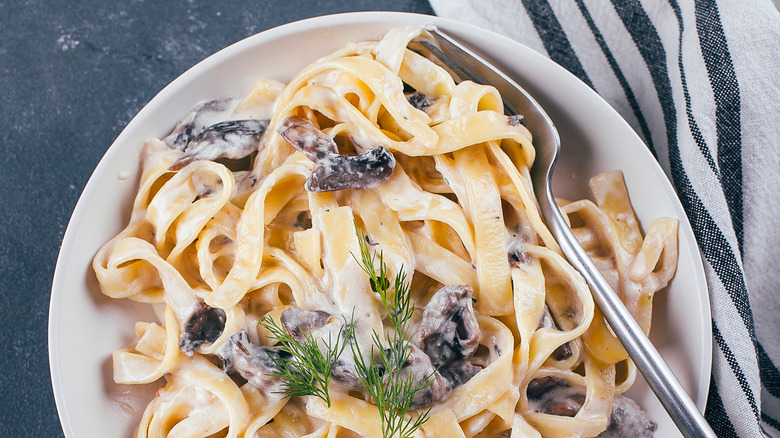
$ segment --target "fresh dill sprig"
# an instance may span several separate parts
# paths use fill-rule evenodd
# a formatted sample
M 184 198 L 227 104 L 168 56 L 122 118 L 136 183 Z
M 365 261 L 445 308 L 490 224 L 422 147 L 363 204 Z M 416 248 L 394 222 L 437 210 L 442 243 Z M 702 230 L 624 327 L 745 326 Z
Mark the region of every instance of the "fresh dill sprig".
M 410 286 L 407 282 L 407 276 L 402 266 L 391 285 L 388 277 L 386 264 L 383 257 L 383 251 L 379 252 L 379 265 L 378 270 L 374 261 L 375 257 L 371 252 L 368 244 L 360 231 L 358 231 L 358 236 L 362 262 L 361 267 L 369 276 L 372 285 L 379 294 L 385 310 L 389 317 L 394 329 L 404 335 L 408 334 L 408 327 L 414 311 L 411 301 L 411 293 Z
M 282 354 L 270 356 L 278 370 L 269 374 L 281 378 L 282 386 L 281 393 L 287 396 L 303 396 L 312 395 L 324 400 L 329 407 L 331 403 L 328 388 L 333 367 L 348 343 L 354 329 L 354 323 L 345 321 L 335 340 L 330 336 L 321 342 L 325 349 L 324 354 L 317 340 L 307 331 L 301 331 L 302 340 L 295 339 L 267 315 L 261 319 L 261 323 L 270 333 L 270 338 L 279 342 L 278 348 Z
M 392 345 L 388 348 L 384 348 L 378 335 L 374 332 L 374 344 L 371 348 L 368 361 L 361 355 L 356 343 L 352 345 L 354 353 L 357 373 L 371 400 L 376 404 L 380 417 L 383 437 L 411 438 L 413 434 L 430 416 L 431 407 L 415 416 L 406 417 L 416 393 L 424 389 L 431 384 L 430 375 L 415 383 L 414 376 L 410 373 L 402 377 L 398 368 L 394 368 L 399 357 L 404 355 L 408 357 L 408 352 L 404 353 L 398 350 L 399 344 Z M 376 349 L 379 353 L 379 361 L 374 361 Z
M 402 266 L 392 282 L 388 279 L 386 266 L 381 250 L 378 257 L 379 267 L 375 263 L 375 256 L 371 251 L 360 230 L 357 230 L 361 253 L 361 267 L 368 275 L 372 285 L 376 290 L 389 317 L 393 329 L 385 332 L 383 342 L 379 334 L 373 332 L 373 344 L 367 361 L 363 356 L 357 343 L 350 344 L 355 358 L 357 374 L 371 399 L 376 405 L 380 415 L 383 437 L 410 438 L 417 429 L 429 419 L 430 408 L 414 416 L 406 417 L 416 393 L 428 387 L 432 382 L 433 373 L 425 376 L 416 383 L 411 371 L 404 377 L 400 372 L 409 359 L 411 352 L 409 328 L 414 309 L 411 303 L 411 290 Z M 378 351 L 379 361 L 373 360 Z

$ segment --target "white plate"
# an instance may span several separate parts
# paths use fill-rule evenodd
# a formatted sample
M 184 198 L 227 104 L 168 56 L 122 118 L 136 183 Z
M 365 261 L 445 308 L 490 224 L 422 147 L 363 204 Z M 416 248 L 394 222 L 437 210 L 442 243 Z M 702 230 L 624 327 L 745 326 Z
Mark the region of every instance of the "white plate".
M 112 383 L 111 352 L 133 340 L 133 324 L 148 311 L 145 306 L 106 298 L 100 292 L 90 262 L 99 248 L 126 225 L 138 181 L 139 147 L 146 138 L 165 135 L 198 102 L 219 97 L 239 96 L 248 91 L 258 76 L 287 82 L 305 65 L 351 41 L 377 39 L 391 27 L 432 23 L 465 42 L 496 63 L 528 89 L 546 109 L 558 127 L 564 143 L 554 185 L 557 196 L 571 199 L 586 197 L 587 177 L 611 168 L 623 170 L 635 210 L 644 226 L 659 215 L 679 218 L 679 263 L 677 273 L 669 288 L 655 299 L 652 339 L 701 410 L 705 407 L 711 367 L 711 331 L 708 295 L 700 256 L 688 221 L 670 183 L 650 153 L 628 124 L 598 95 L 559 66 L 521 44 L 476 27 L 435 17 L 398 13 L 353 13 L 315 18 L 278 27 L 243 40 L 202 61 L 162 90 L 127 126 L 101 160 L 82 193 L 65 234 L 53 280 L 49 324 L 49 350 L 53 390 L 64 433 L 68 437 L 130 437 L 144 407 L 160 384 L 132 387 Z M 680 436 L 670 419 L 640 377 L 630 393 L 659 424 L 658 437 Z

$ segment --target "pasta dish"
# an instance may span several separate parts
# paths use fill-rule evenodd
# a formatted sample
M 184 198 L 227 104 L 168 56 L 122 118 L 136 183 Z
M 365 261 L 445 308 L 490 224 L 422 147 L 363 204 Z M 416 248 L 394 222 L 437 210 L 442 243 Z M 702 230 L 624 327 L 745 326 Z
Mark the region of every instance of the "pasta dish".
M 531 136 L 520 114 L 505 114 L 500 94 L 492 87 L 467 81 L 456 83 L 446 71 L 406 46 L 427 33 L 421 28 L 398 28 L 389 32 L 379 41 L 353 43 L 309 65 L 286 85 L 261 78 L 244 97 L 219 99 L 199 104 L 165 138 L 148 140 L 144 147 L 140 182 L 128 226 L 98 252 L 92 263 L 103 294 L 152 306 L 159 320 L 136 322 L 134 342 L 113 352 L 113 380 L 123 384 L 163 383 L 143 413 L 135 437 L 462 437 L 485 436 L 537 437 L 652 436 L 655 425 L 635 402 L 622 395 L 633 383 L 637 371 L 595 306 L 585 281 L 566 261 L 539 214 L 529 174 L 535 156 Z M 633 211 L 621 172 L 613 170 L 590 179 L 593 200 L 559 201 L 578 239 L 643 329 L 649 332 L 654 294 L 669 283 L 677 264 L 677 220 L 658 217 L 643 232 Z

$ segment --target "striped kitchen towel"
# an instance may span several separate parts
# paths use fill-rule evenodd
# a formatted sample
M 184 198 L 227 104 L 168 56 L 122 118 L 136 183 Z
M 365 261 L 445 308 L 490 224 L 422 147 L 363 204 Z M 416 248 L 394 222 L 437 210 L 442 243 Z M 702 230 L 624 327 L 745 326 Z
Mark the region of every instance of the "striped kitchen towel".
M 705 416 L 719 437 L 780 436 L 780 230 L 780 14 L 771 0 L 430 0 L 437 15 L 462 20 L 504 34 L 548 56 L 590 86 L 620 112 L 647 144 L 670 178 L 689 217 L 702 254 L 710 292 L 713 339 L 713 368 Z

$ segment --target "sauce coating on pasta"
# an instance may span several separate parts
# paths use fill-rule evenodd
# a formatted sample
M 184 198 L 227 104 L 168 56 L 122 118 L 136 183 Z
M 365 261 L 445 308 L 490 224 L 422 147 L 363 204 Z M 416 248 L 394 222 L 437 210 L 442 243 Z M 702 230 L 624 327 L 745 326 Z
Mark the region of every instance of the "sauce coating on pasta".
M 136 436 L 248 437 L 521 436 L 539 437 L 652 436 L 655 425 L 634 402 L 621 395 L 631 386 L 637 372 L 600 315 L 581 276 L 567 263 L 540 216 L 528 173 L 534 159 L 533 140 L 520 115 L 505 115 L 500 94 L 492 87 L 468 82 L 456 83 L 446 71 L 406 48 L 410 40 L 426 35 L 421 28 L 398 28 L 376 42 L 356 42 L 309 65 L 286 85 L 261 79 L 243 99 L 221 99 L 201 104 L 184 117 L 164 140 L 150 139 L 144 149 L 140 185 L 128 226 L 100 250 L 92 263 L 104 295 L 147 303 L 159 310 L 160 321 L 138 321 L 135 341 L 113 353 L 114 378 L 118 383 L 139 384 L 166 379 L 140 420 Z M 677 221 L 657 218 L 642 233 L 619 170 L 596 175 L 590 182 L 593 199 L 561 203 L 579 240 L 645 331 L 650 329 L 653 296 L 673 278 L 677 257 Z

